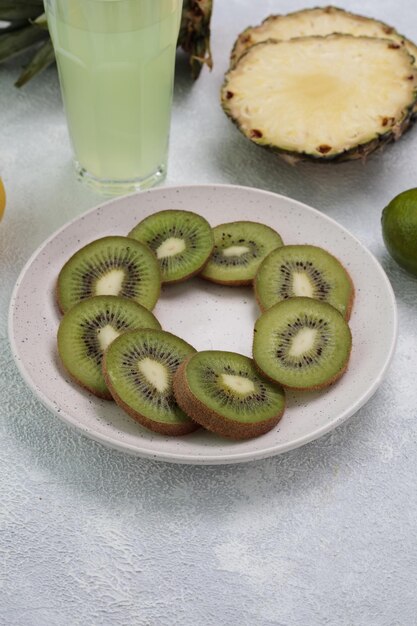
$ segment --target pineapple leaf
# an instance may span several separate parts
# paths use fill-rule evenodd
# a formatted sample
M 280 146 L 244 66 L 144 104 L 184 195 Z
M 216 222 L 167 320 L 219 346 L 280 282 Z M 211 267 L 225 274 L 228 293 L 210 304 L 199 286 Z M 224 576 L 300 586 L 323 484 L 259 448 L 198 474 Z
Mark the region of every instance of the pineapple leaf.
M 43 0 L 0 0 L 0 6 L 6 5 L 15 6 L 22 6 L 22 7 L 30 5 L 35 5 L 42 8 L 43 11 Z
M 52 43 L 50 39 L 49 39 L 40 47 L 32 59 L 20 75 L 18 79 L 15 83 L 15 87 L 21 87 L 37 74 L 45 69 L 55 61 L 55 57 Z
M 0 36 L 0 62 L 1 62 L 15 55 L 20 53 L 29 48 L 33 45 L 43 40 L 47 37 L 47 33 L 43 29 L 34 27 L 30 25 L 21 29 L 5 33 L 4 35 Z
M 43 12 L 43 6 L 42 2 L 38 2 L 35 0 L 26 1 L 22 0 L 0 0 L 0 20 L 11 21 L 16 20 L 31 19 L 35 18 Z
M 33 22 L 34 25 L 44 29 L 44 30 L 48 30 L 48 25 L 46 15 L 47 14 L 43 13 L 37 17 Z
M 212 0 L 184 0 L 181 24 L 178 43 L 182 48 L 190 57 L 190 61 L 192 76 L 196 79 L 199 75 L 203 65 L 206 64 L 211 70 L 212 66 L 212 59 L 210 49 L 210 23 L 212 11 Z
M 0 21 L 11 22 L 0 29 L 0 63 L 3 62 L 37 44 L 44 42 L 44 44 L 36 53 L 15 84 L 20 86 L 54 61 L 51 42 L 46 42 L 49 36 L 44 11 L 43 0 L 0 0 Z M 202 67 L 205 63 L 211 69 L 212 59 L 210 51 L 210 24 L 213 0 L 184 0 L 180 30 L 177 44 L 189 55 L 192 76 L 196 79 L 199 75 Z

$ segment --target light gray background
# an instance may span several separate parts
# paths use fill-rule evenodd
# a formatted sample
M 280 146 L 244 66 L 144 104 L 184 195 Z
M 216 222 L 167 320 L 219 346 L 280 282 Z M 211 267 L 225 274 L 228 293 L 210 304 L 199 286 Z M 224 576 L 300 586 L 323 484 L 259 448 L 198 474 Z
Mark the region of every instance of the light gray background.
M 70 152 L 55 71 L 51 69 L 19 92 L 11 86 L 23 59 L 0 69 L 0 171 L 8 191 L 7 213 L 0 227 L 0 624 L 7 626 L 216 626 L 220 625 L 261 626 L 408 626 L 417 625 L 417 539 L 416 535 L 417 397 L 416 372 L 417 320 L 417 281 L 397 267 L 386 254 L 380 234 L 380 212 L 396 193 L 417 185 L 417 129 L 367 162 L 324 167 L 303 165 L 293 169 L 245 140 L 225 117 L 218 104 L 218 94 L 234 37 L 247 25 L 258 23 L 265 15 L 316 5 L 315 1 L 215 0 L 212 44 L 215 66 L 213 73 L 204 71 L 195 85 L 188 78 L 183 59 L 179 58 L 173 114 L 168 184 L 227 183 L 250 185 L 288 195 L 314 206 L 350 229 L 379 258 L 393 284 L 399 307 L 400 333 L 397 353 L 387 379 L 373 399 L 351 421 L 316 442 L 279 457 L 239 466 L 213 467 L 176 466 L 132 458 L 104 448 L 78 435 L 49 414 L 26 388 L 13 363 L 8 344 L 6 322 L 9 299 L 15 281 L 26 259 L 53 230 L 102 200 L 73 179 Z M 412 0 L 346 1 L 343 7 L 385 20 L 417 41 L 417 6 Z

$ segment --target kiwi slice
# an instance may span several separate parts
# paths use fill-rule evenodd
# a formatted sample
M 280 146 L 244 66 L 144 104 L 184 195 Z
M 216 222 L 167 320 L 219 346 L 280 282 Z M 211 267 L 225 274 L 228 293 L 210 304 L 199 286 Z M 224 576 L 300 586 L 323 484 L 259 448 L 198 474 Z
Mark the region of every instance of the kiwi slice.
M 132 417 L 150 430 L 167 435 L 182 435 L 196 430 L 199 426 L 185 414 L 175 401 L 173 390 L 173 376 L 183 360 L 196 351 L 193 347 L 175 335 L 159 330 L 146 329 L 127 332 L 114 340 L 105 353 L 103 361 L 103 370 L 105 379 L 115 401 Z
M 215 283 L 230 285 L 244 285 L 251 284 L 258 268 L 265 257 L 273 250 L 283 245 L 283 241 L 278 233 L 267 225 L 249 221 L 239 221 L 219 225 L 213 228 L 215 246 L 210 258 L 200 275 L 204 278 Z
M 83 387 L 100 397 L 108 399 L 113 399 L 106 386 L 102 372 L 102 359 L 105 350 L 116 337 L 127 330 L 141 328 L 161 328 L 159 322 L 151 312 L 132 300 L 115 296 L 95 296 L 73 306 L 62 318 L 58 331 L 58 350 L 62 363 L 73 379 Z
M 134 300 L 149 309 L 153 308 L 159 296 L 161 283 L 159 266 L 154 254 L 144 245 L 130 238 L 119 236 L 109 236 L 94 241 L 83 247 L 70 258 L 62 269 L 58 277 L 57 296 L 59 306 L 62 312 L 66 312 L 76 303 L 97 295 L 111 295 L 125 297 Z
M 328 303 L 304 297 L 295 297 L 275 304 L 260 316 L 256 322 L 254 332 L 253 355 L 256 365 L 262 374 L 286 387 L 303 390 L 318 389 L 328 386 L 337 380 L 346 370 L 351 350 L 351 334 L 348 324 L 340 313 Z
M 206 428 L 222 436 L 237 439 L 246 439 L 258 436 L 272 429 L 282 416 L 285 406 L 285 393 L 282 387 L 271 383 L 262 378 L 256 370 L 252 359 L 236 353 L 220 351 L 202 351 L 188 357 L 179 368 L 174 377 L 174 393 L 180 407 L 197 422 Z
M 352 281 L 349 275 L 338 259 L 322 248 L 310 245 L 288 245 L 277 249 L 270 253 L 262 263 L 256 275 L 254 283 L 255 294 L 261 309 L 265 310 L 280 301 L 295 297 L 308 297 L 327 302 L 340 311 L 345 319 L 349 319 L 354 298 L 354 290 Z
M 161 268 L 162 282 L 167 283 L 173 283 L 182 281 L 200 272 L 209 257 L 214 245 L 214 241 L 211 227 L 205 218 L 190 211 L 178 210 L 167 210 L 158 212 L 147 217 L 138 224 L 130 231 L 129 236 L 147 245 L 155 252 Z

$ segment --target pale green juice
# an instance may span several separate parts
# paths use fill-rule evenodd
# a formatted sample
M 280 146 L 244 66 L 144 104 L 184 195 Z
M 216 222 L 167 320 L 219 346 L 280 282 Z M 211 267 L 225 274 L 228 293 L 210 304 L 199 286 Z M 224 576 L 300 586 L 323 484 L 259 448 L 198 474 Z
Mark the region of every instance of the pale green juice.
M 146 181 L 165 169 L 167 156 L 175 54 L 183 0 L 46 0 L 48 20 L 58 64 L 61 87 L 70 135 L 77 161 L 90 177 L 108 181 Z

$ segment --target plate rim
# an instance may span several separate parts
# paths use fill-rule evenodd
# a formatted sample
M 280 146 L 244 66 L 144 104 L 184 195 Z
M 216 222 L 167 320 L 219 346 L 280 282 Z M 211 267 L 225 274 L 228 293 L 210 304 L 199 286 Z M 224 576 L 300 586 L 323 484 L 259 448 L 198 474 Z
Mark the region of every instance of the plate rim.
M 196 465 L 224 465 L 255 461 L 278 455 L 303 446 L 319 438 L 338 427 L 357 412 L 375 393 L 382 382 L 393 359 L 398 337 L 398 310 L 394 290 L 383 267 L 373 253 L 353 234 L 333 218 L 313 207 L 291 197 L 254 187 L 229 184 L 201 184 L 168 185 L 109 199 L 76 216 L 57 229 L 38 246 L 28 259 L 20 271 L 11 295 L 8 316 L 8 337 L 12 355 L 19 372 L 26 384 L 44 406 L 68 426 L 78 431 L 92 440 L 112 449 L 142 458 L 179 464 Z M 81 219 L 98 210 L 131 197 L 143 197 L 149 194 L 169 192 L 191 188 L 206 191 L 217 189 L 248 191 L 278 199 L 291 203 L 318 216 L 339 229 L 358 245 L 373 261 L 375 266 L 384 282 L 389 295 L 393 319 L 393 332 L 386 358 L 380 366 L 378 374 L 368 390 L 334 420 L 305 435 L 279 446 L 274 446 L 217 457 L 207 454 L 203 456 L 190 453 L 161 452 L 155 453 L 128 443 L 121 444 L 118 440 L 101 433 L 97 433 L 89 428 L 72 420 L 69 415 L 57 409 L 54 403 L 34 383 L 20 358 L 14 332 L 14 314 L 20 285 L 31 265 L 49 244 L 65 230 Z

